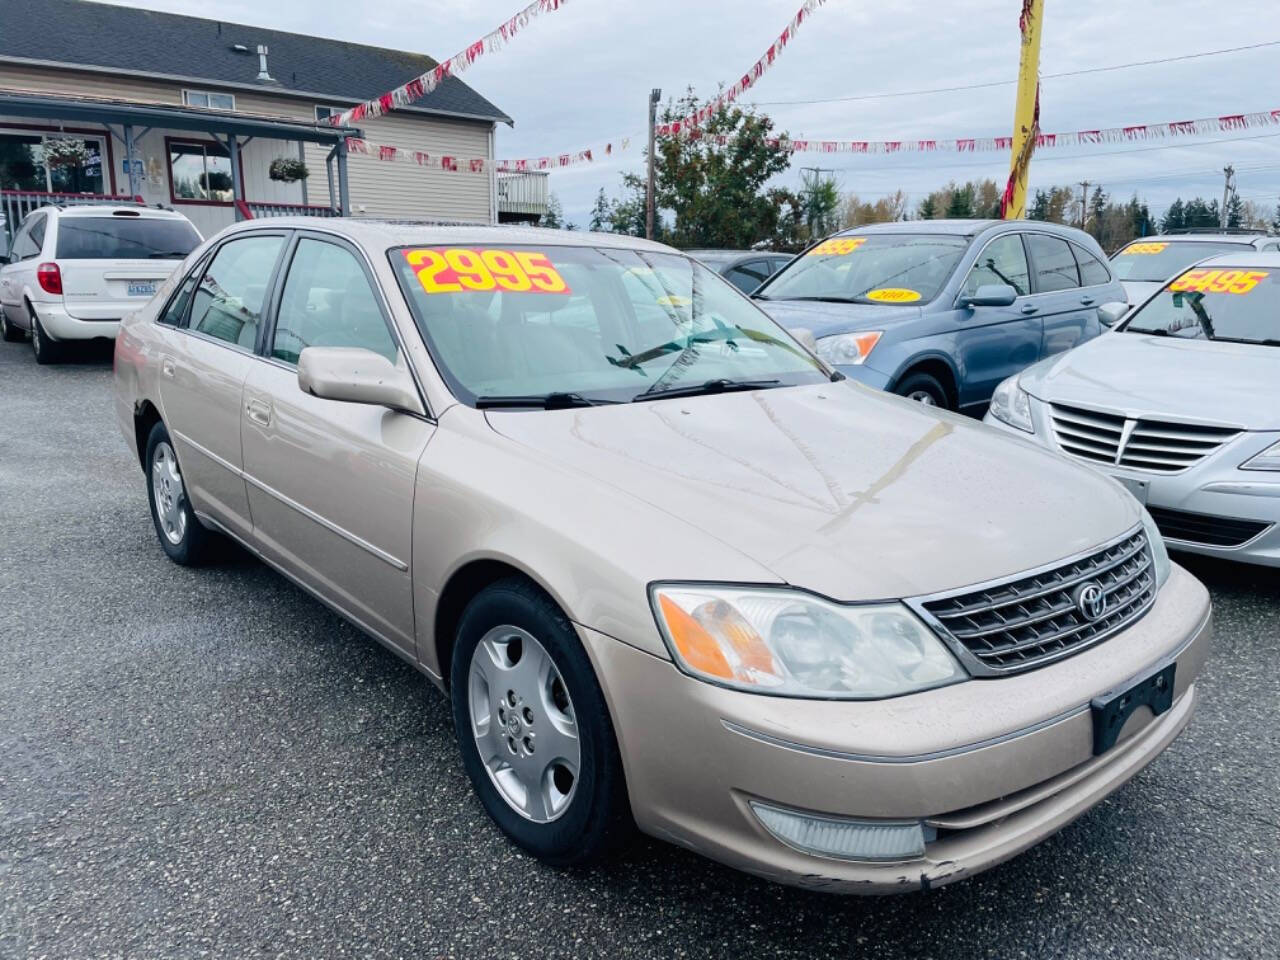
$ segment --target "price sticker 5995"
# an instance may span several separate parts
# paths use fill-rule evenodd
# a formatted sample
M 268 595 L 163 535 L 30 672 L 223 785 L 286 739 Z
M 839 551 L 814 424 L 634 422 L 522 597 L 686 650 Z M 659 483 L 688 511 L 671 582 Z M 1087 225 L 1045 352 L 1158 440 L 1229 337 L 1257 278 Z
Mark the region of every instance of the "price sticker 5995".
M 843 256 L 853 252 L 866 243 L 867 237 L 837 237 L 823 241 L 808 251 L 806 256 Z
M 545 253 L 521 250 L 462 248 L 418 248 L 405 251 L 405 257 L 414 270 L 423 290 L 429 294 L 503 291 L 524 293 L 571 294 L 570 288 Z
M 1241 294 L 1246 294 L 1253 290 L 1261 280 L 1270 274 L 1266 271 L 1248 271 L 1236 269 L 1193 269 L 1184 273 L 1167 288 L 1173 292 L 1187 292 Z

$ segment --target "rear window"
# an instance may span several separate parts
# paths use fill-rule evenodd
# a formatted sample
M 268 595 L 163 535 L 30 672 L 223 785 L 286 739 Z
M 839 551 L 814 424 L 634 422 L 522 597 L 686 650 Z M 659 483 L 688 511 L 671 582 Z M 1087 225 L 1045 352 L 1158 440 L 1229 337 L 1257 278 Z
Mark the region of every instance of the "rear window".
M 1209 241 L 1172 241 L 1156 239 L 1134 241 L 1112 257 L 1112 267 L 1117 277 L 1122 280 L 1135 281 L 1163 282 L 1200 260 L 1216 255 L 1252 251 L 1251 245 L 1227 242 Z
M 202 241 L 189 222 L 183 220 L 135 217 L 64 217 L 59 221 L 56 257 L 60 259 L 183 259 Z

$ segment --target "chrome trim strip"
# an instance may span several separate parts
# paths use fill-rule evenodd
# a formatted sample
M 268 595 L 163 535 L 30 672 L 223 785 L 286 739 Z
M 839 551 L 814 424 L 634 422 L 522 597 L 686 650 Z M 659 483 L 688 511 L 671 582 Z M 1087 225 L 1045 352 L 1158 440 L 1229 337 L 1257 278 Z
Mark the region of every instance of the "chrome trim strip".
M 243 477 L 244 475 L 241 469 L 175 429 L 170 432 L 173 438 L 189 446 L 196 451 L 214 462 L 237 477 Z
M 407 563 L 384 551 L 278 491 L 247 473 L 242 473 L 245 481 L 314 522 L 401 571 L 406 571 L 410 568 Z

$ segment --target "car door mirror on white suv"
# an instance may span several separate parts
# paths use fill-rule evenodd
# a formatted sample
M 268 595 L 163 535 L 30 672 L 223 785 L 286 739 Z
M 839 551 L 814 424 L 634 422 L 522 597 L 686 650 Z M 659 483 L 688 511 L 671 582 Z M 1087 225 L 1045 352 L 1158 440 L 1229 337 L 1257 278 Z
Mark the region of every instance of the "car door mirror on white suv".
M 1112 327 L 1126 315 L 1129 309 L 1129 304 L 1121 302 L 1110 302 L 1097 307 L 1097 313 L 1099 321 L 1104 327 Z
M 958 306 L 962 307 L 1004 307 L 1011 306 L 1017 298 L 1017 292 L 1013 286 L 1006 284 L 985 284 L 978 287 L 974 295 L 962 296 L 959 301 Z
M 424 415 L 425 411 L 413 380 L 408 371 L 393 364 L 383 356 L 366 349 L 350 347 L 307 347 L 300 352 L 297 369 L 298 384 L 302 391 L 317 397 L 338 401 L 385 406 L 395 410 Z

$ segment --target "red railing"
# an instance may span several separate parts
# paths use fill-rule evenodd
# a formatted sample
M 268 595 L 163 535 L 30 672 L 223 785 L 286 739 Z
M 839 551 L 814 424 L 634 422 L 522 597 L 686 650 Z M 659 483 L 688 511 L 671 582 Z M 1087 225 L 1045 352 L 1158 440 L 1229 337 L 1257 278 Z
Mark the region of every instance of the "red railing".
M 9 243 L 24 219 L 34 210 L 46 205 L 127 204 L 145 204 L 141 196 L 130 197 L 80 193 L 71 193 L 25 190 L 0 190 L 0 238 L 3 242 L 3 252 L 8 250 Z

